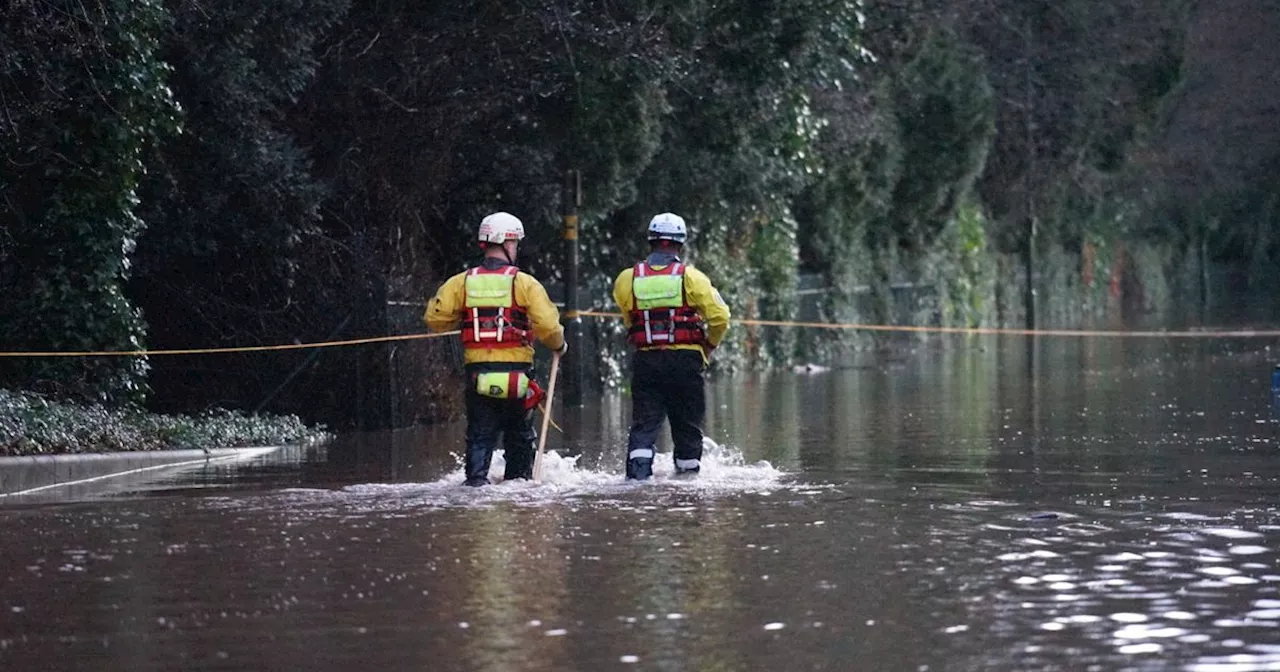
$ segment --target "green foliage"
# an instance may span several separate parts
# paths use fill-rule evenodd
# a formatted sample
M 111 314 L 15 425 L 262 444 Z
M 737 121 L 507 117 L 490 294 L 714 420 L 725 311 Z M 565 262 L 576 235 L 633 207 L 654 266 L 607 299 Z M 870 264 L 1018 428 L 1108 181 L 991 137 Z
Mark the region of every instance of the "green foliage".
M 823 169 L 816 146 L 825 120 L 814 111 L 813 92 L 852 81 L 852 64 L 859 56 L 860 2 L 691 2 L 683 19 L 703 28 L 694 32 L 676 21 L 670 34 L 676 50 L 672 63 L 697 65 L 672 69 L 663 89 L 670 112 L 663 121 L 660 149 L 635 183 L 635 201 L 608 219 L 601 238 L 634 241 L 621 249 L 635 255 L 643 254 L 641 233 L 649 215 L 665 210 L 680 212 L 690 221 L 696 263 L 713 276 L 737 316 L 787 319 L 794 315 L 798 254 L 797 225 L 791 202 Z M 773 330 L 732 333 L 730 346 L 746 342 L 743 358 L 723 357 L 723 363 L 787 361 L 793 352 L 789 334 Z M 600 266 L 619 263 L 614 249 L 604 248 Z
M 823 135 L 819 152 L 829 167 L 799 201 L 803 257 L 809 267 L 824 274 L 834 291 L 828 294 L 823 314 L 888 322 L 894 312 L 889 287 L 903 247 L 922 255 L 935 247 L 950 249 L 961 243 L 944 240 L 959 215 L 961 204 L 970 196 L 975 179 L 981 174 L 994 134 L 994 102 L 980 56 L 952 34 L 939 28 L 919 38 L 915 52 L 873 70 L 882 78 L 865 92 L 827 96 L 824 112 L 834 119 Z M 852 315 L 849 307 L 854 300 L 854 286 L 870 284 L 874 299 L 874 315 Z M 957 265 L 947 267 L 960 275 L 952 288 L 967 297 L 958 304 L 967 321 L 973 290 L 959 286 L 969 281 L 966 270 Z M 937 264 L 930 261 L 921 280 L 934 279 Z M 861 125 L 850 122 L 849 108 L 860 113 Z M 850 338 L 842 333 L 815 337 L 819 339 Z M 822 348 L 821 342 L 809 342 L 807 349 Z M 967 259 L 948 252 L 943 259 Z M 981 219 L 965 219 L 981 228 Z
M 1161 100 L 1172 90 L 1179 76 L 1182 39 L 1187 20 L 1187 3 L 1182 0 L 1125 0 L 1107 3 L 1039 0 L 1000 0 L 992 16 L 974 22 L 969 34 L 986 55 L 997 104 L 997 122 L 1003 130 L 997 137 L 979 189 L 995 223 L 994 239 L 1006 250 L 1018 248 L 1027 217 L 1037 217 L 1048 235 L 1062 242 L 1078 238 L 1076 213 L 1081 199 L 1097 202 L 1116 197 L 1125 186 L 1124 175 L 1134 148 L 1154 121 Z
M 172 283 L 190 298 L 202 291 L 216 291 L 221 299 L 241 298 L 247 304 L 277 304 L 298 266 L 298 248 L 303 238 L 316 232 L 322 190 L 309 175 L 306 157 L 284 127 L 285 112 L 295 103 L 317 67 L 313 50 L 317 38 L 345 9 L 345 1 L 266 0 L 251 4 L 183 0 L 172 2 L 174 19 L 163 40 L 163 58 L 173 67 L 172 86 L 183 105 L 188 133 L 164 141 L 150 159 L 160 168 L 152 173 L 145 194 L 153 225 L 140 250 L 139 280 Z
M 940 311 L 943 324 L 955 326 L 976 327 L 988 324 L 995 308 L 988 301 L 994 290 L 995 275 L 993 259 L 986 240 L 986 221 L 981 209 L 971 201 L 961 204 L 955 217 L 944 230 L 939 240 L 930 269 L 936 276 L 935 282 L 939 285 L 941 301 Z
M 18 1 L 7 11 L 0 79 L 7 121 L 0 187 L 4 194 L 3 227 L 8 233 L 11 255 L 0 269 L 0 281 L 8 298 L 0 312 L 0 341 L 10 350 L 133 350 L 141 347 L 144 329 L 141 316 L 122 292 L 137 239 L 145 227 L 138 215 L 137 186 L 145 171 L 143 160 L 149 145 L 176 131 L 178 109 L 166 84 L 170 68 L 158 59 L 159 37 L 168 17 L 159 0 L 103 0 L 87 3 Z M 0 372 L 0 380 L 75 396 L 117 402 L 142 398 L 147 362 L 144 358 L 105 358 L 9 361 Z
M 899 124 L 905 170 L 894 189 L 893 210 L 894 234 L 901 239 L 924 247 L 956 216 L 957 210 L 984 168 L 989 147 L 995 135 L 993 94 L 985 74 L 981 57 L 951 35 L 935 34 L 924 43 L 919 54 L 906 64 L 896 78 L 894 110 Z
M 893 196 L 904 167 L 903 150 L 889 83 L 878 84 L 864 93 L 849 91 L 828 93 L 820 98 L 820 112 L 830 121 L 820 138 L 819 153 L 825 165 L 819 177 L 796 201 L 801 260 L 806 269 L 820 273 L 829 289 L 820 308 L 820 316 L 828 320 L 849 322 L 873 318 L 852 311 L 858 288 L 864 285 L 882 286 L 879 270 L 884 254 L 872 256 L 874 250 L 890 248 Z M 809 352 L 821 347 L 821 341 L 837 339 L 852 340 L 853 333 L 812 334 L 805 347 Z
M 0 456 L 180 449 L 212 449 L 234 447 L 269 446 L 310 442 L 326 437 L 323 428 L 308 427 L 296 416 L 261 416 L 232 411 L 213 411 L 191 416 L 148 414 L 135 407 L 109 407 L 97 404 L 77 404 L 56 401 L 37 394 L 0 389 Z
M 335 259 L 318 255 L 320 211 L 325 189 L 310 173 L 309 158 L 287 122 L 317 66 L 315 45 L 346 8 L 346 0 L 266 0 L 247 4 L 218 0 L 171 0 L 172 20 L 163 36 L 161 55 L 172 66 L 171 85 L 183 108 L 186 133 L 162 141 L 147 157 L 151 167 L 140 191 L 150 230 L 139 241 L 136 272 L 127 290 L 150 319 L 150 341 L 164 345 L 204 347 L 323 339 L 351 308 L 326 302 L 332 284 L 361 287 L 353 278 L 333 278 Z M 208 398 L 233 406 L 253 407 L 298 365 L 297 358 L 258 359 L 238 372 L 187 358 L 155 361 L 151 381 L 165 403 L 169 397 Z

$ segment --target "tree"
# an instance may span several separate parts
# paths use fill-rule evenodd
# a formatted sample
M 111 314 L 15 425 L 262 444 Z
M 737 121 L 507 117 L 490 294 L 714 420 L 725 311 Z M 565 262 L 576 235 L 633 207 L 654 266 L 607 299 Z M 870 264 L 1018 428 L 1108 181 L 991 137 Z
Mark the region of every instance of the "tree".
M 323 186 L 310 175 L 309 159 L 288 125 L 288 115 L 314 74 L 317 63 L 314 46 L 345 9 L 346 0 L 265 0 L 248 4 L 219 0 L 177 0 L 171 3 L 173 19 L 162 37 L 160 55 L 172 68 L 171 85 L 182 106 L 186 133 L 161 142 L 147 158 L 151 168 L 141 191 L 142 207 L 152 226 L 139 241 L 137 272 L 128 289 L 152 320 L 151 341 L 172 347 L 215 347 L 322 337 L 337 319 L 328 316 L 318 328 L 307 304 L 313 297 L 299 271 L 319 230 Z M 253 405 L 297 363 L 290 357 L 260 358 L 238 373 L 208 366 L 205 361 L 172 358 L 157 362 L 152 381 L 163 394 L 155 406 L 166 409 L 205 394 L 229 405 Z
M 0 193 L 4 194 L 0 226 L 6 233 L 5 257 L 0 262 L 0 286 L 6 287 L 6 299 L 0 306 L 0 340 L 8 350 L 134 350 L 142 347 L 145 330 L 141 316 L 122 290 L 144 222 L 138 215 L 138 188 L 148 147 L 177 130 L 177 109 L 166 83 L 170 70 L 159 58 L 159 38 L 168 18 L 160 0 L 103 0 L 80 2 L 17 0 L 9 4 L 0 38 L 0 99 L 4 114 Z M 0 367 L 0 383 L 111 402 L 139 401 L 144 396 L 147 362 L 141 357 L 8 360 Z

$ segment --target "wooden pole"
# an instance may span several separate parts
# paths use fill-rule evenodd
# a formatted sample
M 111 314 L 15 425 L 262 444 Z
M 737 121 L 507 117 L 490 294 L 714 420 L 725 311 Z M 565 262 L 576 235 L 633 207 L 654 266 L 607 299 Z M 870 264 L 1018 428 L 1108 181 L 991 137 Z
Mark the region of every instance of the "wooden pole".
M 560 354 L 554 354 L 552 363 L 547 395 L 538 447 L 535 456 L 533 475 L 534 482 L 540 482 L 541 474 L 542 459 L 546 441 L 557 379 L 560 360 Z

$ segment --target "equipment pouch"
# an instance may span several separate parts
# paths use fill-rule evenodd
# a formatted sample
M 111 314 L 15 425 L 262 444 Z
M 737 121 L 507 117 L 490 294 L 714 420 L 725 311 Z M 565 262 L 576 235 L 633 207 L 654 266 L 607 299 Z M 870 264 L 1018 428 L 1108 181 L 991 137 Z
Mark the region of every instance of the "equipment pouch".
M 523 399 L 529 394 L 530 379 L 526 373 L 517 371 L 503 372 L 489 372 L 479 373 L 476 378 L 476 391 L 483 396 L 502 399 Z

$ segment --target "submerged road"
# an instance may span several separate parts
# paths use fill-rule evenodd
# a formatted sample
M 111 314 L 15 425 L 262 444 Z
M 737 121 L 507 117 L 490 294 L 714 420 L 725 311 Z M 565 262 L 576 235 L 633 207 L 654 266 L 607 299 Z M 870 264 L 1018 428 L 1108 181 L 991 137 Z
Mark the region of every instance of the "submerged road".
M 825 371 L 720 378 L 711 388 L 708 458 L 699 481 L 671 481 L 669 455 L 653 483 L 631 486 L 620 481 L 627 399 L 615 394 L 557 419 L 571 434 L 552 436 L 546 484 L 509 483 L 476 490 L 459 487 L 460 426 L 342 437 L 327 446 L 285 450 L 252 460 L 151 472 L 68 492 L 49 491 L 0 503 L 0 670 L 553 670 L 670 669 L 776 670 L 1280 669 L 1280 479 L 1267 393 L 1273 357 L 1263 343 L 1042 341 L 1033 351 L 1020 339 L 987 338 L 894 363 Z

